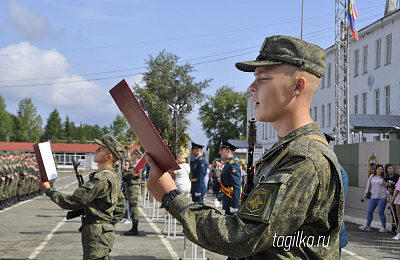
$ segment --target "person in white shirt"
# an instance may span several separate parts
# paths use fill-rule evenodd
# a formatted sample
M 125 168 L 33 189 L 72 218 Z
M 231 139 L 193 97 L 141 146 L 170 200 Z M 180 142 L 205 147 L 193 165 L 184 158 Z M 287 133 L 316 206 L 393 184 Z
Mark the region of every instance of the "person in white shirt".
M 190 171 L 190 166 L 187 162 L 186 164 L 186 160 L 183 156 L 179 155 L 178 156 L 177 160 L 181 169 L 170 172 L 171 175 L 178 189 L 189 198 L 190 196 L 191 182 L 189 177 Z

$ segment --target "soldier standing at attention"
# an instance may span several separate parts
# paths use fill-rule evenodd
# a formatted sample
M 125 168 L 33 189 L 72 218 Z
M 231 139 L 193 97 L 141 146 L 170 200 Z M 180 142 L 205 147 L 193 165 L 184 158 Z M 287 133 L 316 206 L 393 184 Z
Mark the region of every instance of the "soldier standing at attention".
M 240 202 L 241 190 L 241 172 L 239 164 L 236 161 L 234 157 L 234 151 L 238 148 L 223 139 L 220 146 L 219 152 L 221 159 L 225 161 L 225 165 L 221 175 L 221 190 L 223 193 L 222 201 L 224 206 L 221 208 L 225 210 L 225 214 L 230 215 L 238 211 Z
M 192 196 L 192 201 L 195 202 L 203 202 L 204 194 L 208 191 L 204 182 L 204 178 L 207 172 L 207 165 L 208 165 L 202 153 L 202 149 L 204 146 L 192 142 L 192 148 L 191 150 L 192 154 L 195 158 L 193 165 L 192 163 L 191 172 L 191 190 L 190 192 Z
M 311 101 L 317 89 L 325 68 L 324 62 L 325 54 L 324 50 L 318 46 L 293 37 L 277 35 L 266 38 L 256 60 L 236 63 L 238 69 L 247 72 L 254 72 L 255 80 L 249 87 L 254 103 L 255 116 L 258 121 L 271 123 L 279 136 L 278 140 L 261 158 L 257 164 L 254 179 L 255 187 L 242 205 L 238 214 L 224 215 L 217 210 L 205 205 L 190 202 L 185 196 L 181 196 L 168 173 L 163 173 L 149 155 L 145 156 L 151 168 L 148 183 L 148 189 L 169 211 L 182 225 L 185 234 L 191 241 L 208 250 L 232 257 L 245 257 L 252 260 L 271 259 L 339 259 L 339 231 L 342 223 L 344 199 L 339 164 L 335 155 L 329 146 L 317 122 L 313 122 L 309 112 Z
M 39 187 L 57 204 L 64 209 L 75 210 L 84 210 L 84 215 L 82 218 L 82 228 L 81 232 L 83 251 L 83 259 L 108 259 L 113 246 L 115 225 L 122 217 L 126 208 L 125 201 L 120 186 L 120 181 L 114 169 L 114 163 L 121 159 L 124 154 L 124 150 L 121 144 L 110 134 L 105 134 L 100 139 L 94 139 L 99 146 L 95 153 L 94 161 L 98 166 L 98 170 L 89 175 L 89 181 L 84 184 L 74 191 L 72 195 L 66 195 L 51 188 L 49 182 L 39 181 Z
M 130 215 L 132 222 L 132 228 L 128 231 L 124 233 L 124 236 L 135 236 L 139 234 L 138 229 L 139 213 L 138 204 L 139 200 L 140 184 L 141 177 L 139 172 L 132 171 L 139 161 L 142 154 L 137 148 L 132 153 L 131 158 L 130 165 L 127 171 L 124 172 L 123 177 L 123 181 L 127 183 L 126 192 L 126 196 L 129 202 Z
M 132 147 L 125 145 L 124 150 L 125 148 L 124 161 L 122 162 L 121 171 L 121 175 L 130 169 L 128 168 L 133 164 L 132 161 L 131 155 L 133 150 Z M 124 217 L 121 221 L 123 223 L 132 223 L 130 213 L 129 205 L 129 201 L 127 197 L 127 183 L 123 180 L 123 176 L 121 176 L 121 186 L 123 192 L 125 197 L 127 209 L 126 210 Z

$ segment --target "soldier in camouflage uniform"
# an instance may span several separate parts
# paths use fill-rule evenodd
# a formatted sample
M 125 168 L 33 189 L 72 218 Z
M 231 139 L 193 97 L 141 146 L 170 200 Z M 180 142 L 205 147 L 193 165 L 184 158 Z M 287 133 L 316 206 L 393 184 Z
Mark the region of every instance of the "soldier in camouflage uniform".
M 128 231 L 123 233 L 126 236 L 135 236 L 139 234 L 138 229 L 139 213 L 138 204 L 139 200 L 140 184 L 141 176 L 140 172 L 134 172 L 133 170 L 142 155 L 142 153 L 136 148 L 132 153 L 130 163 L 128 170 L 124 171 L 123 176 L 123 181 L 127 184 L 126 191 L 126 198 L 128 199 L 129 203 L 130 216 L 132 220 L 132 228 Z
M 94 161 L 98 164 L 98 170 L 89 175 L 89 181 L 84 184 L 74 191 L 72 195 L 66 195 L 51 188 L 48 182 L 39 181 L 39 185 L 52 200 L 61 207 L 65 209 L 76 210 L 84 209 L 84 215 L 82 218 L 82 231 L 83 259 L 108 259 L 114 242 L 114 235 L 115 225 L 122 217 L 126 208 L 125 201 L 120 187 L 120 183 L 118 177 L 113 168 L 114 163 L 120 159 L 124 153 L 122 145 L 110 134 L 105 134 L 100 139 L 94 139 L 99 146 L 95 153 Z
M 238 70 L 255 73 L 255 81 L 249 86 L 255 105 L 255 116 L 258 121 L 271 122 L 279 137 L 278 142 L 264 154 L 257 164 L 254 179 L 256 185 L 238 213 L 231 216 L 222 214 L 218 210 L 199 203 L 193 203 L 177 191 L 172 179 L 166 173 L 162 173 L 153 160 L 146 154 L 146 158 L 151 168 L 148 187 L 156 199 L 161 201 L 169 208 L 169 212 L 182 223 L 185 235 L 192 241 L 204 248 L 225 255 L 250 259 L 339 259 L 339 232 L 342 222 L 344 200 L 339 165 L 336 157 L 328 145 L 317 123 L 312 122 L 309 111 L 311 100 L 317 89 L 325 68 L 324 62 L 325 52 L 320 47 L 290 36 L 270 36 L 264 42 L 259 55 L 255 61 L 236 63 Z

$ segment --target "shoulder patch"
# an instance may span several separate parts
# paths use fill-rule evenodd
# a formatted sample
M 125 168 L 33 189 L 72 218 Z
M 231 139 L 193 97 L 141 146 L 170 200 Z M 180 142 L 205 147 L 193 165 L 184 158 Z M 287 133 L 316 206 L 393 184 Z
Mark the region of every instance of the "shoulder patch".
M 232 164 L 235 162 L 232 160 L 230 160 L 229 163 Z
M 269 219 L 275 204 L 277 196 L 279 191 L 280 185 L 274 184 L 261 184 L 254 189 L 244 204 L 240 209 L 239 214 L 241 218 L 247 219 L 260 222 L 269 223 Z
M 203 157 L 201 156 L 197 159 L 202 160 L 203 160 Z

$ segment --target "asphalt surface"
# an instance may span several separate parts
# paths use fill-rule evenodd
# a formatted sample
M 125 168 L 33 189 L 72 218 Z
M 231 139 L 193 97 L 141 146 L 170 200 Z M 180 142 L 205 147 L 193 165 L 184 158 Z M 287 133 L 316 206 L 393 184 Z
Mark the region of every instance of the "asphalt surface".
M 67 211 L 60 208 L 44 195 L 17 204 L 0 212 L 0 259 L 82 259 L 82 252 L 80 234 L 78 230 L 80 226 L 80 218 L 69 220 L 64 219 Z M 116 227 L 114 248 L 111 253 L 111 258 L 115 260 L 131 259 L 138 260 L 201 259 L 208 259 L 219 260 L 226 259 L 226 257 L 195 246 L 183 236 L 182 227 L 172 218 L 167 218 L 167 212 L 159 208 L 159 204 L 155 202 L 155 207 L 149 206 L 148 200 L 140 203 L 139 236 L 123 236 L 124 232 L 130 229 L 132 225 L 125 223 L 118 223 Z M 358 230 L 358 224 L 345 222 L 349 243 L 342 253 L 342 259 L 400 259 L 400 241 L 391 239 L 395 234 L 380 234 L 377 229 L 373 229 L 369 232 Z M 77 186 L 75 175 L 71 173 L 61 173 L 54 186 L 63 193 L 71 193 Z M 214 198 L 211 193 L 205 199 L 206 204 L 213 205 Z M 193 253 L 197 249 L 197 256 Z

